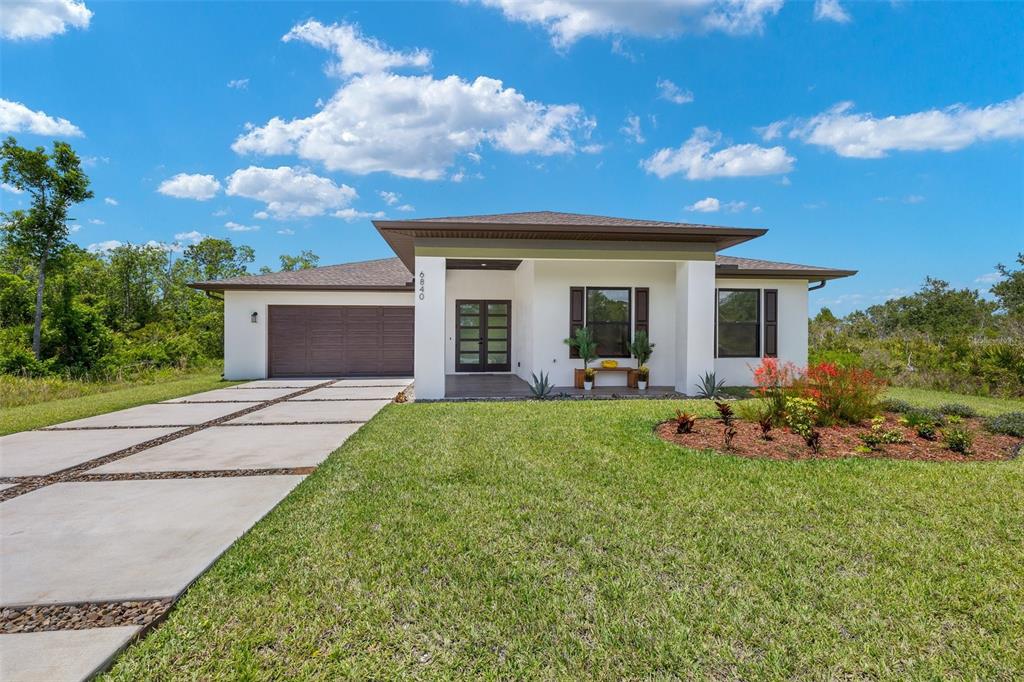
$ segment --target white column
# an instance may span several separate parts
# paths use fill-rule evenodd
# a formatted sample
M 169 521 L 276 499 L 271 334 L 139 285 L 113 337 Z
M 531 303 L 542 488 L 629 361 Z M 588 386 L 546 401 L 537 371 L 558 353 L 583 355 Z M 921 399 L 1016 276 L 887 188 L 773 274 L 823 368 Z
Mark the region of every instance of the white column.
M 714 313 L 715 261 L 682 261 L 677 263 L 676 273 L 677 325 L 676 335 L 677 353 L 675 389 L 690 396 L 696 392 L 696 385 L 703 374 L 714 370 Z
M 415 317 L 414 362 L 415 396 L 424 399 L 440 399 L 445 397 L 445 297 L 446 259 L 442 257 L 429 257 L 417 256 L 415 260 L 414 285 Z

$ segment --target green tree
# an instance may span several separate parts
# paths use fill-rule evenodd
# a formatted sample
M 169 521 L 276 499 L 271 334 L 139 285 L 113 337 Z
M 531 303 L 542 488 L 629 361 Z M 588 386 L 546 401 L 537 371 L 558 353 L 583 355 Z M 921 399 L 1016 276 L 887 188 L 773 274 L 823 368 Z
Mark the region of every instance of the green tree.
M 190 245 L 184 252 L 180 262 L 193 271 L 195 277 L 201 280 L 216 280 L 249 274 L 246 266 L 255 260 L 254 249 L 245 245 L 235 246 L 227 239 L 207 237 L 196 244 Z
M 39 361 L 41 354 L 41 334 L 43 311 L 43 298 L 48 262 L 66 246 L 68 233 L 67 221 L 69 207 L 94 196 L 89 189 L 89 179 L 81 169 L 80 160 L 69 144 L 59 141 L 53 142 L 53 151 L 49 155 L 42 146 L 32 150 L 19 146 L 13 137 L 9 137 L 0 145 L 1 175 L 4 182 L 30 195 L 31 207 L 27 210 L 15 210 L 4 215 L 3 236 L 5 242 L 33 259 L 37 266 L 37 276 L 32 347 L 35 358 Z
M 1003 279 L 995 284 L 990 289 L 991 293 L 997 298 L 1001 309 L 1014 316 L 1024 316 L 1024 268 L 1013 270 L 1000 263 L 995 267 Z M 1017 254 L 1016 263 L 1024 266 L 1024 252 Z
M 125 244 L 110 251 L 108 255 L 109 263 L 108 270 L 112 287 L 106 293 L 110 304 L 108 312 L 116 328 L 127 330 L 135 329 L 157 320 L 159 316 L 158 309 L 161 297 L 162 283 L 166 278 L 167 253 L 161 246 Z
M 294 256 L 286 254 L 280 255 L 281 271 L 291 271 L 309 269 L 318 267 L 320 257 L 310 250 L 302 250 L 299 254 Z

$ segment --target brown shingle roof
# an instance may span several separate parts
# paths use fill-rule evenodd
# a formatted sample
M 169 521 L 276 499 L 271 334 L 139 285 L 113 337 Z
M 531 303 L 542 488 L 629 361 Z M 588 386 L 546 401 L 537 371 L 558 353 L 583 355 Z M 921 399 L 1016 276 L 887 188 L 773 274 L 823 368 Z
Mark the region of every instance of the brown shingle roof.
M 410 223 L 436 223 L 486 225 L 521 225 L 554 226 L 606 227 L 628 227 L 633 228 L 656 227 L 701 228 L 715 228 L 719 226 L 701 224 L 624 218 L 550 211 L 535 211 L 494 214 L 427 218 L 404 221 Z
M 815 280 L 835 279 L 854 275 L 857 271 L 763 260 L 730 256 L 718 254 L 716 258 L 716 274 L 720 277 L 772 277 L 805 278 Z
M 319 267 L 309 269 L 239 277 L 216 281 L 196 282 L 191 286 L 205 290 L 248 289 L 309 289 L 340 290 L 407 290 L 412 288 L 412 275 L 399 258 L 393 258 L 375 260 Z

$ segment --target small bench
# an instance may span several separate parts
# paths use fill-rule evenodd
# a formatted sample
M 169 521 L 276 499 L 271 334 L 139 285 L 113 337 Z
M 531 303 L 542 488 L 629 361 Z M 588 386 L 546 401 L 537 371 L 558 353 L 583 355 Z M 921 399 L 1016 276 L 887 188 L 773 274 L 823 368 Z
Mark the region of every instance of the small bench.
M 638 373 L 636 368 L 628 367 L 617 367 L 609 368 L 598 366 L 590 367 L 595 373 L 595 378 L 594 385 L 597 386 L 597 374 L 610 372 L 613 373 L 626 373 L 626 386 L 629 388 L 637 388 Z M 585 369 L 574 369 L 574 387 L 580 389 L 584 388 Z

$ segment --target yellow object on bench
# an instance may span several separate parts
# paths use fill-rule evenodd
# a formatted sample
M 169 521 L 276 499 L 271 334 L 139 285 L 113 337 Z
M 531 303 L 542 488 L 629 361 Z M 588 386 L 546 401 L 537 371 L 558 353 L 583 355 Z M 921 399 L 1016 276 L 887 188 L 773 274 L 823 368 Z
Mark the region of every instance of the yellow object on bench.
M 617 368 L 618 364 L 617 360 L 604 360 L 601 362 L 601 366 L 606 369 Z

